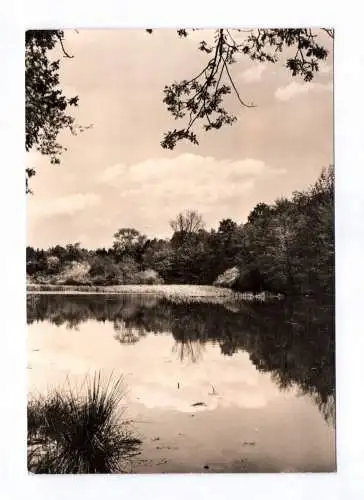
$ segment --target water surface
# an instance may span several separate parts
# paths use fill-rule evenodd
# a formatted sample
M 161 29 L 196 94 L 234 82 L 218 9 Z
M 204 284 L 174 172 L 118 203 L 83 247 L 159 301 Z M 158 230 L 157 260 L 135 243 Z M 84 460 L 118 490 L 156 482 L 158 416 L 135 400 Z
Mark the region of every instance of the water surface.
M 104 373 L 124 374 L 127 391 L 125 402 L 127 415 L 134 420 L 135 429 L 143 441 L 142 455 L 133 466 L 133 472 L 326 472 L 335 470 L 335 422 L 334 311 L 330 300 L 320 301 L 309 300 L 271 304 L 219 305 L 200 303 L 178 303 L 154 296 L 48 295 L 28 295 L 28 360 L 29 392 L 45 391 L 49 386 L 63 384 L 67 376 L 72 383 L 78 383 L 88 373 L 100 370 Z

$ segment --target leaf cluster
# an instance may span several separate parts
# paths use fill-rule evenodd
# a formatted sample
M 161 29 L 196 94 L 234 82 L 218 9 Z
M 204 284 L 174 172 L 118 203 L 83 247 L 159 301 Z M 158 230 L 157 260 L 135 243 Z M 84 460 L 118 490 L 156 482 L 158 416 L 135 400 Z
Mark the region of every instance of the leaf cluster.
M 254 30 L 230 29 L 219 29 L 215 31 L 214 40 L 210 43 L 203 39 L 199 43 L 198 50 L 206 54 L 209 58 L 206 64 L 200 72 L 189 80 L 185 79 L 165 86 L 163 101 L 166 105 L 167 109 L 176 120 L 186 120 L 184 127 L 171 130 L 164 134 L 161 144 L 163 148 L 173 149 L 180 140 L 187 140 L 198 146 L 198 139 L 192 128 L 197 121 L 201 121 L 205 131 L 219 129 L 225 125 L 232 125 L 238 117 L 226 110 L 224 102 L 227 95 L 233 93 L 242 107 L 254 107 L 253 103 L 248 103 L 242 99 L 231 73 L 231 67 L 240 57 L 248 57 L 252 60 L 264 63 L 277 63 L 283 52 L 287 50 L 285 65 L 294 77 L 301 77 L 306 82 L 310 82 L 318 71 L 320 63 L 327 58 L 329 51 L 322 42 L 318 32 L 311 29 L 303 28 L 300 29 L 260 29 Z M 178 37 L 186 38 L 191 30 L 183 29 L 177 29 Z M 327 29 L 321 30 L 332 39 L 334 35 L 333 30 Z M 148 34 L 154 31 L 148 28 Z

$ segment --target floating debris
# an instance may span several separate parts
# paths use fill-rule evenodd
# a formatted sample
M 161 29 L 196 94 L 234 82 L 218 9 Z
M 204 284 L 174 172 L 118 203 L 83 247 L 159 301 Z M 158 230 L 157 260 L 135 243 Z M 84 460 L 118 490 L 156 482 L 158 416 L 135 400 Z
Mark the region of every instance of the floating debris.
M 168 462 L 166 461 L 168 460 L 164 459 L 162 460 L 158 462 L 157 461 L 157 465 L 167 464 L 166 463 Z
M 215 389 L 213 385 L 211 385 L 212 389 L 212 392 L 207 393 L 210 395 L 218 395 L 218 394 Z
M 195 407 L 200 406 L 207 406 L 206 403 L 202 402 L 197 402 L 191 405 L 191 406 Z

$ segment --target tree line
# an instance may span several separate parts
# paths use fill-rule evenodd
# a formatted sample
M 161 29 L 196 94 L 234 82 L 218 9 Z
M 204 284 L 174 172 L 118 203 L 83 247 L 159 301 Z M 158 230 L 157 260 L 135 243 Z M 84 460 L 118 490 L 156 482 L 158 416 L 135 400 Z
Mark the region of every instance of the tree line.
M 173 232 L 171 238 L 150 238 L 133 228 L 121 228 L 114 235 L 113 245 L 109 248 L 86 249 L 77 244 L 59 245 L 46 249 L 36 249 L 28 246 L 26 252 L 27 277 L 33 282 L 84 285 L 109 285 L 135 283 L 212 284 L 220 274 L 233 267 L 239 271 L 233 287 L 241 291 L 258 291 L 267 290 L 291 295 L 310 294 L 332 294 L 334 287 L 334 170 L 332 166 L 323 170 L 315 183 L 305 190 L 294 192 L 290 198 L 279 198 L 272 204 L 258 203 L 250 213 L 245 224 L 228 219 L 221 220 L 217 229 L 206 229 L 202 216 L 194 210 L 186 210 L 169 223 Z

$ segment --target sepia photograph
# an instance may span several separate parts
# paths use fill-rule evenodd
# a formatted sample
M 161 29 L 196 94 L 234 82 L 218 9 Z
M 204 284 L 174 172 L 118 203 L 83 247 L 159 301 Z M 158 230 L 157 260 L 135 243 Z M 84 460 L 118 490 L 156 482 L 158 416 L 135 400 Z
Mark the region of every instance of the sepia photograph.
M 334 162 L 334 31 L 331 27 L 241 28 L 144 28 L 134 29 L 32 29 L 25 31 L 25 185 L 27 210 L 26 263 L 27 360 L 27 467 L 30 474 L 292 473 L 336 473 L 336 440 Z

